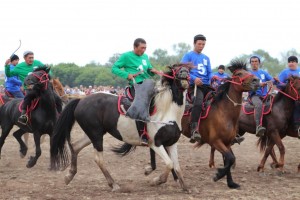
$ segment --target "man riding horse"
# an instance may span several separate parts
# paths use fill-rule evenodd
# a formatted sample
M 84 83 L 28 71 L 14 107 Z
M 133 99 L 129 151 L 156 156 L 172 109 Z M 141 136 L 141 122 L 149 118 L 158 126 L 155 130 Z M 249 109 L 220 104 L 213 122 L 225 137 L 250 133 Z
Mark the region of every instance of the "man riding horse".
M 7 77 L 18 76 L 22 82 L 23 86 L 24 85 L 25 93 L 26 94 L 22 105 L 22 110 L 21 115 L 19 118 L 18 122 L 22 124 L 27 125 L 28 119 L 27 112 L 27 108 L 30 104 L 32 100 L 38 96 L 38 95 L 35 90 L 31 90 L 31 89 L 26 87 L 24 84 L 24 80 L 27 76 L 30 73 L 35 69 L 45 65 L 43 63 L 37 60 L 34 60 L 34 53 L 31 51 L 25 51 L 23 55 L 24 57 L 25 62 L 19 63 L 12 71 L 10 68 L 11 59 L 8 59 L 5 63 L 5 74 Z M 60 113 L 62 110 L 62 104 L 59 96 L 54 92 L 55 101 L 57 110 Z
M 129 89 L 132 97 L 139 96 L 142 101 L 143 97 L 140 97 L 140 94 L 135 95 L 136 90 L 135 92 L 134 83 L 139 85 L 143 83 L 147 79 L 159 72 L 152 67 L 148 57 L 145 53 L 146 49 L 146 41 L 141 38 L 137 38 L 134 42 L 134 47 L 133 51 L 130 51 L 122 54 L 118 60 L 114 64 L 112 67 L 112 73 L 120 77 L 128 80 L 130 87 Z M 144 134 L 145 128 L 145 123 L 142 121 L 137 121 L 136 123 L 141 139 L 141 143 L 144 145 L 148 145 L 148 138 L 146 134 Z M 142 118 L 137 120 L 143 120 Z
M 273 79 L 271 75 L 266 71 L 261 69 L 259 69 L 261 62 L 259 56 L 255 55 L 250 57 L 251 73 L 260 79 L 260 86 L 258 90 L 249 92 L 249 99 L 250 99 L 254 106 L 254 114 L 256 126 L 256 136 L 259 137 L 263 136 L 266 130 L 266 128 L 262 126 L 262 111 L 263 101 L 262 101 L 267 94 L 267 82 L 269 81 L 273 81 Z

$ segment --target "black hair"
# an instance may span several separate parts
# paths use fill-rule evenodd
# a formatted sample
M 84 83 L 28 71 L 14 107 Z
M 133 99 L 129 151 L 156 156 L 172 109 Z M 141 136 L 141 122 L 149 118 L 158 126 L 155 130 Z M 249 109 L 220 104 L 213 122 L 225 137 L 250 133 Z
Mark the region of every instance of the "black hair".
M 196 40 L 201 40 L 206 41 L 206 37 L 204 35 L 200 34 L 199 34 L 195 36 L 194 37 L 194 44 L 198 41 Z
M 144 44 L 146 44 L 146 41 L 142 38 L 139 38 L 135 39 L 134 43 L 134 47 L 138 47 L 141 43 Z

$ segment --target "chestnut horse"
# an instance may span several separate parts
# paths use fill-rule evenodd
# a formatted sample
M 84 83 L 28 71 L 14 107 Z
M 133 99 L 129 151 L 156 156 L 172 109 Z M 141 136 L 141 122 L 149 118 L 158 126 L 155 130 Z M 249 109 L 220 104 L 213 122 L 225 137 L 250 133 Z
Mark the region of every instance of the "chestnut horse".
M 246 70 L 246 63 L 240 60 L 233 60 L 228 68 L 233 74 L 232 78 L 226 80 L 226 83 L 219 87 L 217 94 L 212 103 L 211 108 L 206 118 L 201 120 L 199 127 L 199 131 L 202 137 L 203 142 L 218 150 L 223 155 L 224 163 L 224 168 L 219 168 L 213 180 L 217 181 L 227 175 L 227 184 L 229 188 L 240 188 L 239 184 L 235 183 L 232 178 L 231 171 L 231 167 L 235 161 L 235 157 L 231 149 L 231 144 L 234 139 L 235 138 L 238 126 L 238 120 L 241 108 L 242 97 L 242 93 L 246 91 L 256 90 L 259 85 L 259 79 Z M 190 138 L 190 116 L 183 116 L 181 123 L 183 129 L 182 134 Z M 153 169 L 155 160 L 153 152 L 151 154 L 151 167 L 146 167 L 146 174 L 151 173 L 151 168 Z M 198 146 L 203 145 L 198 143 Z
M 113 191 L 120 189 L 119 185 L 114 181 L 105 165 L 103 155 L 103 137 L 107 132 L 117 139 L 126 142 L 121 148 L 114 151 L 126 155 L 133 147 L 141 145 L 140 140 L 135 120 L 124 116 L 118 110 L 118 102 L 120 97 L 116 95 L 104 93 L 97 93 L 88 96 L 82 99 L 75 99 L 69 102 L 61 114 L 55 126 L 53 135 L 51 138 L 51 168 L 56 170 L 68 166 L 69 162 L 69 158 L 65 143 L 68 142 L 71 155 L 71 167 L 68 174 L 65 177 L 65 183 L 69 184 L 77 173 L 77 157 L 80 151 L 91 143 L 93 144 L 95 151 L 95 161 L 103 173 Z M 158 185 L 166 182 L 170 171 L 174 169 L 179 178 L 180 184 L 183 190 L 187 190 L 179 164 L 177 150 L 177 142 L 180 136 L 181 125 L 180 122 L 184 112 L 185 104 L 186 91 L 188 87 L 189 71 L 190 65 L 184 64 L 179 64 L 168 67 L 168 71 L 164 73 L 158 84 L 159 92 L 155 95 L 154 102 L 157 111 L 150 117 L 152 121 L 172 122 L 172 124 L 152 123 L 147 123 L 147 131 L 149 135 L 149 147 L 162 157 L 167 167 L 165 171 L 160 176 L 153 179 L 153 184 Z M 85 137 L 71 144 L 70 133 L 76 120 L 85 133 Z M 167 146 L 169 155 L 163 147 Z
M 292 76 L 288 78 L 288 83 L 278 92 L 274 98 L 273 103 L 272 109 L 271 113 L 263 117 L 263 124 L 266 128 L 266 134 L 258 140 L 258 145 L 260 146 L 260 150 L 265 152 L 260 164 L 257 169 L 257 171 L 264 171 L 264 166 L 268 156 L 271 155 L 273 162 L 270 166 L 275 167 L 281 172 L 283 171 L 284 161 L 285 148 L 282 142 L 282 138 L 286 136 L 298 137 L 298 132 L 294 130 L 293 125 L 293 113 L 295 105 L 295 101 L 298 101 L 300 97 L 300 77 Z M 256 127 L 253 115 L 248 115 L 241 111 L 239 121 L 239 127 L 238 134 L 243 135 L 247 132 L 251 134 L 255 134 L 255 127 Z M 214 153 L 215 149 L 211 148 L 211 154 L 209 164 L 210 167 L 214 167 Z M 274 147 L 275 143 L 279 149 L 280 154 L 280 158 L 278 163 L 273 147 Z M 300 172 L 300 163 L 297 170 Z

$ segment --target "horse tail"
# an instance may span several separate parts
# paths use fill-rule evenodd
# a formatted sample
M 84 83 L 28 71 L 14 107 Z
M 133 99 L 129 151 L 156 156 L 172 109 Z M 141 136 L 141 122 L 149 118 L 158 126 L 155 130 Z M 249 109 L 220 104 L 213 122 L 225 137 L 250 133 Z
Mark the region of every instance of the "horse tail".
M 260 152 L 264 152 L 267 146 L 268 139 L 266 135 L 265 135 L 261 137 L 260 137 L 257 142 L 257 146 L 260 148 Z
M 124 156 L 128 155 L 130 153 L 136 149 L 136 146 L 130 145 L 132 144 L 125 143 L 122 145 L 117 147 L 113 147 L 112 150 L 115 153 L 123 157 Z
M 75 99 L 71 101 L 70 101 L 65 108 L 61 114 L 55 125 L 53 133 L 51 137 L 50 148 L 50 159 L 51 165 L 50 169 L 53 170 L 58 170 L 62 168 L 66 168 L 69 164 L 69 153 L 65 147 L 65 143 L 67 140 L 70 147 L 70 133 L 75 122 L 75 119 L 74 112 L 80 100 L 81 99 Z

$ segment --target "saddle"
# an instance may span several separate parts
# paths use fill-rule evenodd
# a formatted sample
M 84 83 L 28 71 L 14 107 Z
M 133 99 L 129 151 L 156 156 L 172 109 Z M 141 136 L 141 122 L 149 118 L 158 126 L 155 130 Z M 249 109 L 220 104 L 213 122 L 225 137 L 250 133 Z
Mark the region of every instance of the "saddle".
M 208 115 L 212 104 L 214 100 L 216 93 L 215 91 L 211 91 L 209 92 L 208 92 L 203 101 L 202 108 L 202 110 L 200 118 L 203 119 L 207 118 Z M 185 95 L 187 95 L 186 100 L 186 104 L 185 109 L 184 116 L 190 116 L 193 107 L 194 95 L 191 93 L 189 92 Z
M 274 98 L 274 96 L 270 95 L 268 95 L 264 100 L 263 98 L 262 114 L 265 115 L 269 114 L 271 112 Z M 247 101 L 247 102 L 244 103 L 242 107 L 242 109 L 243 113 L 247 115 L 251 115 L 254 114 L 254 106 L 251 100 L 250 99 L 249 97 Z
M 132 93 L 131 95 L 129 87 L 125 88 L 125 95 L 119 95 L 118 100 L 118 110 L 120 114 L 125 115 L 133 119 L 135 119 L 145 121 L 150 121 L 150 116 L 154 114 L 156 111 L 156 109 L 154 105 L 153 98 L 155 94 L 154 85 L 154 81 L 150 81 L 150 82 L 145 80 L 143 84 L 137 84 L 135 88 L 136 94 L 134 99 Z

